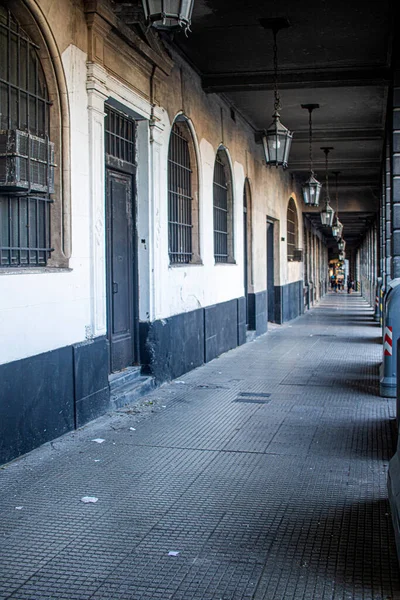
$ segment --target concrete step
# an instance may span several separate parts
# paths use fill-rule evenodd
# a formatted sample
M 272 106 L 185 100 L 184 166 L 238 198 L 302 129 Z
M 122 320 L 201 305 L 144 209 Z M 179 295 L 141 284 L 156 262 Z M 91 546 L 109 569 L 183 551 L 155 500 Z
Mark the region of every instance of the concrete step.
M 109 375 L 109 380 L 110 390 L 113 394 L 113 390 L 130 383 L 136 380 L 141 377 L 141 366 L 134 366 L 132 367 L 128 367 L 116 373 Z
M 110 402 L 113 409 L 118 409 L 124 406 L 132 404 L 153 390 L 155 386 L 155 381 L 153 377 L 140 375 L 140 367 L 132 367 L 120 373 L 110 376 Z

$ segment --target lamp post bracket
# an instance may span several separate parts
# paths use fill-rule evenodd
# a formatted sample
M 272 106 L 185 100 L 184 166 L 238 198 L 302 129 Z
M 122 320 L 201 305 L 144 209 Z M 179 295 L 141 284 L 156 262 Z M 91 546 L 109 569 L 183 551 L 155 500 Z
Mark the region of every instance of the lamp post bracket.
M 310 112 L 315 109 L 317 109 L 321 106 L 318 104 L 301 104 L 301 108 L 309 110 Z
M 265 29 L 269 29 L 276 33 L 282 29 L 288 28 L 291 26 L 290 22 L 287 18 L 283 17 L 277 17 L 275 18 L 263 18 L 259 19 L 260 25 Z

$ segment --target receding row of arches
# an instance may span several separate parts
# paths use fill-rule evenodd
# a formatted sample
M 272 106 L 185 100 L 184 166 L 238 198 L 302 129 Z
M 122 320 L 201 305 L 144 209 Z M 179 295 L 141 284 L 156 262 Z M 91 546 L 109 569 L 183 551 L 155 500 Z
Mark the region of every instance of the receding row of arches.
M 44 40 L 38 45 L 38 35 L 31 37 L 35 30 L 23 12 L 16 10 L 31 35 L 21 27 L 16 17 L 6 8 L 0 6 L 0 45 L 3 50 L 0 65 L 0 109 L 1 130 L 16 133 L 22 141 L 26 140 L 30 148 L 19 160 L 21 175 L 18 181 L 8 182 L 9 173 L 5 173 L 0 196 L 0 266 L 46 266 L 50 258 L 55 266 L 60 265 L 62 256 L 69 258 L 65 249 L 69 235 L 62 224 L 62 218 L 70 212 L 65 208 L 66 196 L 63 192 L 68 180 L 65 141 L 61 134 L 64 127 L 60 100 L 61 95 L 56 74 L 49 69 Z M 189 120 L 182 114 L 175 119 L 171 130 L 168 152 L 168 248 L 170 264 L 200 263 L 199 206 L 199 183 L 198 156 Z M 232 169 L 227 149 L 221 145 L 216 152 L 213 176 L 213 251 L 216 264 L 235 262 L 234 243 L 234 198 Z M 295 203 L 291 197 L 287 211 L 287 254 L 290 261 L 297 246 L 298 232 L 298 221 Z M 251 198 L 250 183 L 246 178 L 243 194 L 243 208 L 246 213 L 245 255 L 251 243 Z M 22 171 L 25 165 L 27 174 L 25 182 Z M 37 156 L 32 157 L 32 152 L 38 146 Z
M 171 264 L 199 262 L 200 258 L 199 237 L 199 182 L 196 151 L 192 134 L 188 119 L 181 115 L 174 122 L 171 130 L 168 154 L 168 223 L 169 259 Z M 233 178 L 227 149 L 221 146 L 216 153 L 213 176 L 213 242 L 215 263 L 225 263 L 234 262 Z M 287 229 L 287 259 L 292 262 L 298 244 L 298 218 L 295 200 L 291 197 L 288 202 L 286 219 Z M 244 250 L 246 255 L 251 244 L 251 191 L 249 179 L 246 178 L 243 191 L 243 209 L 245 214 L 244 237 Z

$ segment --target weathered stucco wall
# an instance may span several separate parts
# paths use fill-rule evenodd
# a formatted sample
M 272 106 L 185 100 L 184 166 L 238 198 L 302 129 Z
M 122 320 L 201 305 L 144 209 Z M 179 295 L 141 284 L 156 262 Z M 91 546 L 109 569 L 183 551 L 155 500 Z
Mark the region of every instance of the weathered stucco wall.
M 70 124 L 71 224 L 72 228 L 70 270 L 0 271 L 0 364 L 77 342 L 106 332 L 105 310 L 104 132 L 102 111 L 108 98 L 113 98 L 133 111 L 141 119 L 138 125 L 137 175 L 139 291 L 140 319 L 146 321 L 162 318 L 243 296 L 243 186 L 248 177 L 251 191 L 252 251 L 252 293 L 266 289 L 266 217 L 273 217 L 279 225 L 279 244 L 276 249 L 275 284 L 280 286 L 303 279 L 303 263 L 287 262 L 286 214 L 289 198 L 294 197 L 298 212 L 300 248 L 303 233 L 299 187 L 288 172 L 264 166 L 262 146 L 255 142 L 253 130 L 237 111 L 233 121 L 228 103 L 216 95 L 203 93 L 199 76 L 170 48 L 167 53 L 156 40 L 149 51 L 144 52 L 138 40 L 127 43 L 117 37 L 106 15 L 113 15 L 108 2 L 101 2 L 103 18 L 96 14 L 96 2 L 29 0 L 28 4 L 35 4 L 50 28 L 58 49 L 67 88 Z M 201 265 L 171 267 L 168 260 L 167 177 L 167 161 L 170 132 L 174 118 L 181 113 L 190 119 L 198 156 L 200 240 Z M 215 154 L 222 143 L 226 148 L 232 168 L 234 197 L 234 264 L 214 265 L 212 189 Z M 84 8 L 90 5 L 93 11 L 85 17 Z

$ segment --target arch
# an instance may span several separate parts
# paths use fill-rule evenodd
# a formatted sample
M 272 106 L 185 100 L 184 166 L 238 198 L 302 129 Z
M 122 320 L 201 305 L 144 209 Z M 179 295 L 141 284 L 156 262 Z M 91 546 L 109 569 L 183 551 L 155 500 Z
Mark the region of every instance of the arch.
M 60 54 L 53 33 L 43 12 L 35 0 L 14 0 L 10 2 L 3 2 L 2 5 L 11 10 L 12 14 L 26 34 L 37 47 L 37 51 L 46 81 L 49 99 L 51 101 L 50 138 L 54 145 L 55 163 L 53 204 L 51 212 L 52 247 L 53 251 L 47 266 L 58 267 L 67 267 L 71 252 L 71 233 L 70 136 L 70 115 L 66 80 Z
M 213 219 L 214 241 L 214 253 L 215 263 L 230 263 L 234 262 L 234 208 L 233 185 L 232 169 L 228 153 L 224 146 L 220 146 L 217 152 L 214 166 L 213 187 Z
M 200 263 L 199 207 L 199 187 L 198 154 L 194 141 L 193 128 L 189 120 L 184 114 L 180 113 L 175 119 L 171 128 L 168 152 L 168 243 L 170 264 L 195 263 Z
M 287 210 L 287 261 L 295 261 L 295 251 L 298 247 L 298 240 L 299 236 L 298 225 L 298 217 L 296 203 L 292 196 L 289 200 Z

